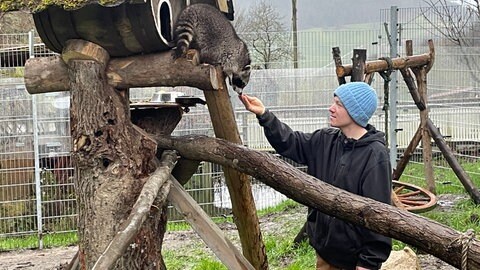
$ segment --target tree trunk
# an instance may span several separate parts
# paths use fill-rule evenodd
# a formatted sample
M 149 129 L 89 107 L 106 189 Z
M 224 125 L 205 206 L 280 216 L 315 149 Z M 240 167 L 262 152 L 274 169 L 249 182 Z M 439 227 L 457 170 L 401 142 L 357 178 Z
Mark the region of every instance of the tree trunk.
M 290 198 L 307 206 L 315 208 L 325 213 L 367 228 L 378 233 L 403 241 L 435 256 L 456 267 L 461 266 L 463 244 L 467 244 L 468 269 L 480 269 L 480 242 L 474 238 L 468 240 L 466 235 L 444 225 L 401 209 L 363 197 L 348 192 L 323 182 L 295 168 L 270 154 L 253 150 L 219 139 L 210 138 L 203 136 L 189 136 L 176 138 L 158 137 L 157 141 L 160 148 L 177 150 L 183 157 L 194 160 L 204 160 L 230 167 L 253 176 Z
M 156 144 L 147 137 L 145 133 L 131 124 L 128 98 L 124 92 L 119 91 L 108 85 L 105 70 L 108 59 L 106 51 L 94 44 L 76 40 L 68 43 L 63 55 L 68 67 L 71 95 L 71 126 L 73 147 L 72 158 L 76 170 L 75 181 L 77 192 L 78 209 L 79 259 L 81 269 L 91 269 L 96 261 L 119 230 L 119 226 L 128 216 L 141 190 L 147 175 L 153 172 L 156 166 Z M 164 269 L 165 265 L 160 255 L 166 223 L 166 205 L 157 205 L 150 212 L 138 234 L 121 259 L 117 261 L 115 269 Z

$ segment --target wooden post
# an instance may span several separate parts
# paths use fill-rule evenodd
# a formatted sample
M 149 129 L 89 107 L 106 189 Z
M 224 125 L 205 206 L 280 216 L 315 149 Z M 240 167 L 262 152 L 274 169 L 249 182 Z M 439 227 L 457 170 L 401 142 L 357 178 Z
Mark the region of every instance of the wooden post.
M 342 61 L 339 47 L 333 47 L 332 50 L 333 57 L 335 64 L 336 68 L 337 78 L 340 86 L 341 85 L 346 83 L 345 77 L 343 76 L 339 76 L 338 74 L 339 70 L 342 65 Z
M 228 269 L 237 269 L 254 270 L 254 268 L 237 249 L 218 227 L 203 210 L 181 185 L 177 180 L 172 177 L 171 180 L 172 184 L 168 198 L 178 211 L 184 215 L 186 221 L 190 224 L 203 240 L 212 250 Z
M 400 69 L 400 71 L 408 88 L 414 102 L 419 110 L 422 111 L 426 109 L 425 103 L 420 96 L 420 95 L 416 86 L 413 78 L 410 73 L 410 69 L 403 68 L 405 69 Z
M 422 142 L 423 158 L 427 188 L 431 192 L 436 195 L 436 191 L 434 175 L 432 160 L 432 152 L 431 137 L 428 129 L 426 125 L 429 117 L 428 115 L 427 84 L 426 78 L 428 70 L 425 65 L 417 67 L 411 69 L 415 75 L 417 84 L 418 92 L 423 103 L 426 109 L 420 111 L 420 127 L 422 136 L 421 137 Z M 411 40 L 406 42 L 406 48 L 407 56 L 411 56 L 413 53 L 413 48 Z
M 78 211 L 79 259 L 81 269 L 90 269 L 119 230 L 120 220 L 126 220 L 141 190 L 146 177 L 155 170 L 156 153 L 157 145 L 141 130 L 131 124 L 128 98 L 124 91 L 119 91 L 108 85 L 105 69 L 109 60 L 109 55 L 104 49 L 95 44 L 81 40 L 69 40 L 66 45 L 62 57 L 68 67 L 69 86 L 71 97 L 72 162 L 76 170 L 74 179 L 77 192 Z M 134 240 L 135 245 L 131 245 L 119 260 L 116 268 L 122 267 L 129 268 L 134 266 L 144 269 L 150 269 L 153 264 L 161 268 L 165 266 L 160 255 L 166 223 L 165 205 L 156 204 L 151 210 Z
M 400 160 L 397 164 L 397 166 L 393 173 L 392 179 L 395 180 L 399 180 L 402 174 L 408 163 L 411 156 L 415 150 L 419 143 L 422 137 L 421 127 L 419 125 L 416 132 L 405 151 Z
M 427 121 L 427 126 L 434 140 L 439 148 L 452 169 L 459 179 L 472 199 L 476 204 L 480 204 L 480 193 L 471 180 L 468 175 L 464 170 L 455 157 L 453 152 L 447 144 L 441 134 L 429 118 Z
M 364 49 L 355 49 L 353 50 L 352 69 L 351 78 L 351 82 L 363 82 L 364 80 L 365 69 L 366 63 L 366 50 Z
M 256 269 L 268 269 L 268 264 L 257 215 L 254 201 L 251 189 L 250 179 L 248 175 L 239 172 L 229 167 L 223 167 L 226 181 L 231 198 L 233 215 L 240 237 L 244 255 Z M 223 72 L 218 67 L 216 81 L 220 82 L 219 89 L 215 91 L 205 89 L 204 93 L 209 111 L 212 121 L 216 137 L 224 139 L 237 144 L 242 144 L 241 138 L 237 126 Z

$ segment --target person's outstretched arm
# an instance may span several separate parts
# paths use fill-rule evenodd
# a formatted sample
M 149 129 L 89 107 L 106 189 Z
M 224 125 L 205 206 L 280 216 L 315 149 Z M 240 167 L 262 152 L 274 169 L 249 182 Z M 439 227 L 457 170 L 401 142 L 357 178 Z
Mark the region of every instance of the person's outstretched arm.
M 257 98 L 243 94 L 239 97 L 247 110 L 253 113 L 257 116 L 259 123 L 264 129 L 264 134 L 271 145 L 277 152 L 283 156 L 291 159 L 300 164 L 307 164 L 307 162 L 311 157 L 312 153 L 311 152 L 314 148 L 311 147 L 310 142 L 311 134 L 292 130 L 288 125 L 280 121 L 273 113 L 266 109 L 261 100 Z

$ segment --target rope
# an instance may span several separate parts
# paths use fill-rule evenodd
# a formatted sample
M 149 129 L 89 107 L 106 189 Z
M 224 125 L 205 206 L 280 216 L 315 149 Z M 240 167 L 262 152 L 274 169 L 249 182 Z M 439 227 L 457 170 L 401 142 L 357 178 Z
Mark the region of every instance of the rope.
M 393 70 L 393 62 L 391 58 L 389 57 L 380 57 L 379 60 L 383 60 L 387 62 L 387 70 L 380 72 L 379 72 L 382 77 L 387 83 L 391 81 L 391 80 L 390 76 Z
M 388 140 L 389 142 L 388 132 L 388 120 L 389 100 L 389 82 L 391 81 L 391 77 L 390 76 L 393 70 L 393 63 L 390 57 L 382 57 L 378 59 L 380 60 L 384 60 L 386 61 L 388 66 L 387 70 L 380 72 L 379 71 L 380 76 L 384 79 L 384 105 L 382 109 L 383 110 L 385 111 L 385 130 L 384 130 L 387 143 L 388 146 Z
M 468 229 L 467 231 L 460 236 L 460 238 L 462 246 L 461 268 L 463 270 L 467 270 L 468 254 L 468 252 L 472 239 L 474 239 L 475 235 L 475 233 L 473 229 Z

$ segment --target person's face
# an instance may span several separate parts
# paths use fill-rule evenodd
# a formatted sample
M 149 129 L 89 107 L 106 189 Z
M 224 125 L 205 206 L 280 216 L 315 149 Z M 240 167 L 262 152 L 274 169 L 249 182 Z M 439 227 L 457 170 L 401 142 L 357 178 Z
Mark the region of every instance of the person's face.
M 333 100 L 333 104 L 329 107 L 330 118 L 329 116 L 330 124 L 333 127 L 341 128 L 346 127 L 354 123 L 353 119 L 351 118 L 346 109 L 343 105 L 340 100 L 336 95 Z

